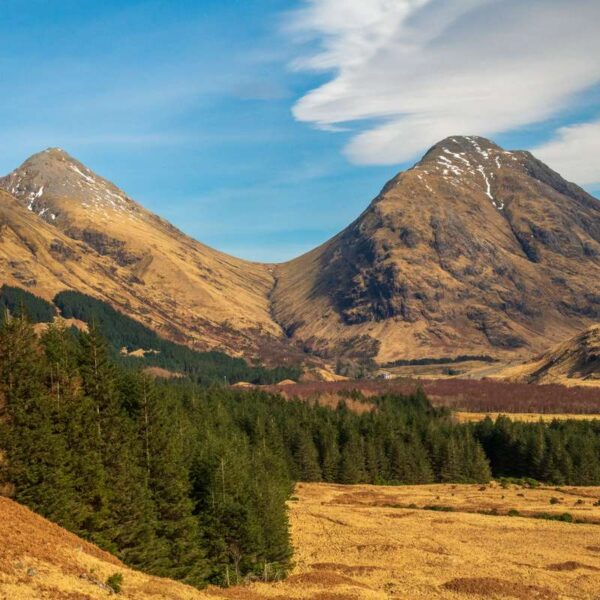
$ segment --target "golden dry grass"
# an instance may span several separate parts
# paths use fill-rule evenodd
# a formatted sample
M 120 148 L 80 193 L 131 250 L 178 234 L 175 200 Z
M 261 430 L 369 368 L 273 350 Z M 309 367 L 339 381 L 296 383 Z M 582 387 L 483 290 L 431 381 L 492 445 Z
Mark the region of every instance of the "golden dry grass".
M 474 512 L 480 510 L 506 512 L 512 508 L 531 514 L 539 512 L 559 513 L 568 511 L 578 518 L 600 521 L 600 507 L 592 506 L 600 496 L 600 488 L 527 489 L 512 485 L 505 489 L 498 485 L 437 485 L 394 487 L 299 484 L 296 490 L 298 501 L 290 503 L 296 565 L 293 573 L 285 582 L 255 585 L 217 592 L 232 600 L 299 599 L 341 600 L 346 599 L 480 599 L 503 598 L 559 600 L 568 598 L 597 599 L 600 588 L 600 525 L 572 524 L 523 517 L 491 516 Z M 421 507 L 435 504 L 454 507 L 454 512 L 435 512 Z M 559 498 L 559 504 L 549 504 L 552 497 Z M 397 508 L 412 504 L 421 508 Z
M 540 420 L 546 422 L 550 422 L 554 420 L 589 420 L 600 419 L 600 414 L 578 414 L 558 413 L 554 414 L 532 413 L 510 413 L 488 412 L 472 412 L 456 411 L 453 416 L 460 422 L 477 422 L 483 420 L 488 416 L 494 420 L 499 416 L 504 415 L 514 421 L 531 422 L 536 422 Z
M 468 596 L 474 598 L 508 597 L 523 598 L 595 598 L 600 587 L 600 531 L 597 525 L 579 525 L 505 516 L 497 517 L 457 511 L 517 508 L 522 511 L 568 511 L 589 518 L 600 518 L 600 508 L 592 505 L 600 495 L 600 489 L 528 490 L 512 487 L 506 490 L 498 486 L 450 486 L 446 485 L 391 488 L 370 486 L 327 486 L 314 484 L 298 486 L 299 502 L 292 507 L 293 536 L 298 542 L 296 575 L 304 577 L 304 590 L 295 590 L 284 583 L 288 597 L 317 597 L 318 593 L 336 593 L 341 598 L 459 598 Z M 442 513 L 422 510 L 393 508 L 388 505 L 413 504 L 421 507 L 434 504 L 454 506 L 457 512 Z M 552 496 L 559 497 L 561 505 L 549 505 Z M 335 583 L 330 579 L 333 575 L 346 578 Z M 581 498 L 584 505 L 574 505 Z
M 600 524 L 572 524 L 525 517 L 493 516 L 476 512 L 495 510 L 503 515 L 513 508 L 526 515 L 570 512 L 576 519 L 600 522 L 600 506 L 593 506 L 600 496 L 600 488 L 529 489 L 513 485 L 504 488 L 495 482 L 489 485 L 435 485 L 392 487 L 357 485 L 298 484 L 296 491 L 297 501 L 290 501 L 291 526 L 295 552 L 295 568 L 287 580 L 276 583 L 256 583 L 224 590 L 213 588 L 200 592 L 174 582 L 147 576 L 124 567 L 116 559 L 12 502 L 0 498 L 0 600 L 77 600 L 105 598 L 108 593 L 80 575 L 85 573 L 102 581 L 116 570 L 124 574 L 123 598 L 186 600 L 239 600 L 462 599 L 491 599 L 502 598 L 559 600 L 571 598 L 596 599 L 600 590 Z M 453 512 L 438 512 L 422 508 L 433 505 L 452 507 Z M 38 570 L 34 576 L 26 575 L 31 566 Z M 559 503 L 551 504 L 550 498 L 557 498 Z
M 117 572 L 122 573 L 124 577 L 123 593 L 120 597 L 138 600 L 200 600 L 207 597 L 193 588 L 168 580 L 153 577 L 128 569 L 113 556 L 88 543 L 21 506 L 5 498 L 0 498 L 0 600 L 92 600 L 108 598 L 109 592 L 97 584 L 106 581 L 107 577 Z

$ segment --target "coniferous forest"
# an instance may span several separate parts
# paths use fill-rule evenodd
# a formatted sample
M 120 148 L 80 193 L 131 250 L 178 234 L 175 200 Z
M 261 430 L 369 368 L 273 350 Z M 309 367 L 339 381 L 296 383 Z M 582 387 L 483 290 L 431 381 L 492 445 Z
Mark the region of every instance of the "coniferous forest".
M 296 480 L 348 483 L 410 484 L 436 482 L 486 482 L 493 476 L 531 477 L 555 484 L 600 485 L 600 422 L 513 423 L 508 419 L 486 420 L 476 425 L 455 423 L 448 409 L 433 407 L 421 391 L 409 396 L 384 396 L 369 399 L 375 409 L 357 415 L 342 405 L 335 410 L 254 390 L 237 391 L 225 386 L 200 386 L 192 381 L 158 382 L 116 360 L 96 326 L 81 334 L 54 324 L 39 338 L 25 317 L 4 318 L 0 330 L 0 414 L 1 484 L 21 503 L 112 552 L 134 567 L 201 586 L 210 582 L 227 585 L 251 575 L 274 579 L 284 574 L 291 558 L 286 506 Z
M 234 383 L 242 381 L 258 384 L 273 384 L 285 379 L 297 380 L 302 372 L 297 365 L 289 364 L 269 368 L 259 365 L 252 365 L 242 358 L 234 357 L 219 351 L 198 351 L 159 337 L 156 333 L 130 317 L 117 311 L 107 303 L 75 291 L 64 291 L 56 295 L 51 303 L 21 288 L 4 285 L 0 287 L 0 311 L 8 309 L 12 315 L 26 314 L 33 323 L 51 323 L 58 314 L 64 318 L 74 318 L 89 324 L 94 323 L 106 341 L 114 359 L 130 367 L 160 367 L 185 376 L 203 385 L 218 382 Z M 142 349 L 148 352 L 145 356 L 128 356 L 121 353 L 121 348 L 128 351 Z M 0 312 L 0 322 L 5 314 Z

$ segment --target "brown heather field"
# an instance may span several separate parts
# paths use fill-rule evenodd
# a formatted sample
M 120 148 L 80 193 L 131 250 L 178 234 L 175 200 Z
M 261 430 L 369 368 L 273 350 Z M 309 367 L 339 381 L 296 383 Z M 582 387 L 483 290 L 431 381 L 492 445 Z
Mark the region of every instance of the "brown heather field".
M 528 488 L 512 484 L 505 488 L 494 482 L 489 485 L 436 485 L 391 487 L 356 485 L 299 484 L 289 507 L 296 564 L 288 580 L 276 583 L 254 583 L 225 590 L 213 588 L 201 592 L 171 581 L 147 576 L 126 568 L 113 557 L 6 499 L 0 499 L 0 600 L 85 600 L 108 597 L 108 593 L 95 583 L 118 571 L 125 575 L 121 598 L 147 600 L 259 600 L 444 599 L 487 600 L 501 598 L 524 600 L 596 599 L 600 597 L 600 514 L 600 488 Z M 532 517 L 541 513 L 557 515 L 567 512 L 582 523 L 559 522 Z M 510 510 L 518 510 L 522 516 L 506 516 Z
M 279 392 L 290 398 L 315 399 L 326 405 L 337 404 L 339 394 L 346 395 L 355 390 L 359 391 L 367 398 L 371 396 L 388 393 L 411 394 L 420 386 L 434 404 L 446 406 L 458 411 L 473 412 L 564 414 L 600 414 L 600 387 L 566 386 L 557 384 L 535 385 L 494 380 L 440 379 L 407 379 L 386 380 L 353 380 L 333 382 L 315 382 L 281 386 L 265 386 L 266 390 Z

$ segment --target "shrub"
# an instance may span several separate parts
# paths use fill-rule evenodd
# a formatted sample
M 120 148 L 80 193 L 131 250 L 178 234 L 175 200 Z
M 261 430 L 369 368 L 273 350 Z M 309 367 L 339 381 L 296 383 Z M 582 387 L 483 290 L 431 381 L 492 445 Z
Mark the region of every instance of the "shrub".
M 558 515 L 556 514 L 542 513 L 538 513 L 533 516 L 534 518 L 558 521 L 571 523 L 575 522 L 573 516 L 569 513 L 563 513 Z
M 514 509 L 510 509 L 507 514 L 509 517 L 513 517 L 520 516 L 520 512 L 516 509 L 512 508 Z
M 437 511 L 444 512 L 451 512 L 455 509 L 453 507 L 441 505 L 427 505 L 422 508 L 425 510 Z
M 106 581 L 106 585 L 115 593 L 120 593 L 123 580 L 123 575 L 120 573 L 115 573 L 108 577 Z
M 555 497 L 551 497 L 549 501 L 550 504 L 553 505 L 560 503 L 560 501 L 559 499 Z
M 563 514 L 559 515 L 557 520 L 570 523 L 574 522 L 574 520 L 573 516 L 569 513 L 561 513 Z

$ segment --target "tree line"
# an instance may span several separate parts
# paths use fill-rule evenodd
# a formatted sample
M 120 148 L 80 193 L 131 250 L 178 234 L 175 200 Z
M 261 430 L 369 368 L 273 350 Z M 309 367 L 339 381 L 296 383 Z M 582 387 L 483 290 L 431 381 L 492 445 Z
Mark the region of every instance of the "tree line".
M 474 427 L 474 434 L 482 445 L 490 462 L 493 473 L 498 477 L 527 477 L 557 485 L 600 485 L 600 420 L 581 421 L 577 420 L 555 420 L 550 423 L 539 422 L 535 423 L 514 422 L 505 416 L 499 416 L 494 423 L 489 417 Z
M 385 395 L 371 399 L 374 409 L 357 415 L 342 404 L 336 410 L 255 390 L 237 391 L 227 386 L 199 386 L 191 382 L 157 382 L 115 360 L 97 327 L 79 334 L 54 324 L 39 338 L 25 317 L 5 318 L 0 328 L 0 446 L 6 458 L 0 466 L 0 483 L 12 487 L 15 500 L 115 554 L 131 566 L 159 575 L 175 578 L 200 587 L 210 582 L 227 585 L 245 577 L 278 578 L 286 572 L 291 556 L 286 506 L 295 481 L 395 484 L 442 482 L 487 482 L 492 475 L 546 476 L 552 481 L 598 484 L 596 471 L 581 467 L 582 442 L 575 439 L 584 432 L 593 441 L 584 443 L 586 460 L 597 462 L 600 433 L 597 425 L 516 424 L 501 420 L 473 426 L 455 423 L 448 408 L 434 408 L 421 391 L 408 396 Z
M 298 365 L 281 365 L 270 368 L 257 364 L 249 364 L 246 360 L 217 351 L 201 352 L 159 337 L 155 332 L 133 319 L 117 311 L 107 303 L 75 291 L 64 291 L 57 294 L 51 303 L 23 289 L 4 284 L 0 289 L 0 322 L 4 316 L 4 308 L 14 315 L 26 315 L 34 323 L 51 323 L 59 313 L 63 318 L 76 318 L 88 324 L 94 323 L 106 340 L 115 359 L 129 367 L 159 367 L 182 374 L 203 385 L 216 382 L 234 383 L 244 381 L 256 384 L 274 384 L 286 379 L 298 380 L 302 372 Z M 120 353 L 122 347 L 129 351 L 140 349 L 152 351 L 144 356 L 127 356 Z
M 244 381 L 256 384 L 271 384 L 287 379 L 297 380 L 303 371 L 296 365 L 281 365 L 271 368 L 258 365 L 250 365 L 244 358 L 232 357 L 220 351 L 200 352 L 159 337 L 155 332 L 133 319 L 117 311 L 105 302 L 75 291 L 65 291 L 55 295 L 54 302 L 63 317 L 79 319 L 89 324 L 94 322 L 112 348 L 117 351 L 124 347 L 128 350 L 142 349 L 156 351 L 143 357 L 134 357 L 116 356 L 119 360 L 133 367 L 146 366 L 156 366 L 182 373 L 200 384 L 219 382 L 233 383 Z

